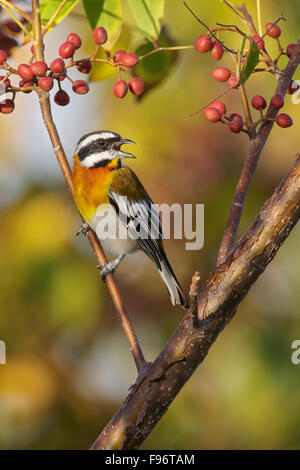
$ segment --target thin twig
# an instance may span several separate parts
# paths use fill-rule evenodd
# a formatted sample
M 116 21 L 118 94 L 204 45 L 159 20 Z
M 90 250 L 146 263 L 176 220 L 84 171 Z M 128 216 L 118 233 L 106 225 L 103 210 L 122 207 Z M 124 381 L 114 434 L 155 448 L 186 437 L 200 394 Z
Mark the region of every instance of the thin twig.
M 72 174 L 62 144 L 52 117 L 49 94 L 43 90 L 37 88 L 40 106 L 44 122 L 50 138 L 53 148 L 67 185 L 73 196 Z M 112 274 L 110 272 L 106 277 L 107 286 L 111 295 L 114 304 L 119 316 L 121 323 L 126 335 L 138 372 L 142 371 L 146 363 L 133 327 L 122 300 L 120 293 Z M 32 0 L 33 21 L 34 49 L 35 60 L 44 60 L 42 31 L 41 26 L 39 0 Z M 97 258 L 98 264 L 103 264 L 107 263 L 105 255 L 96 234 L 92 230 L 88 230 L 87 236 Z
M 139 60 L 141 60 L 154 53 L 156 53 L 162 51 L 171 51 L 176 50 L 193 49 L 194 47 L 194 45 L 187 45 L 185 46 L 177 46 L 163 47 L 159 47 L 152 50 L 144 55 L 139 57 Z
M 211 29 L 198 17 L 186 3 L 184 0 L 183 3 L 185 6 L 199 23 L 203 26 L 205 27 L 212 37 L 214 37 L 216 41 L 220 43 L 223 47 L 226 50 L 231 53 L 233 53 L 233 51 L 226 46 L 225 45 L 222 41 L 219 40 Z
M 209 105 L 223 96 L 233 89 L 237 85 L 232 85 L 226 89 L 221 93 L 217 96 L 213 98 L 210 102 L 203 106 L 198 110 L 189 115 L 189 117 L 192 117 L 199 113 L 209 106 Z
M 233 317 L 237 308 L 251 287 L 269 264 L 300 218 L 300 157 L 296 162 L 257 216 L 240 241 L 233 254 L 224 265 L 217 268 L 210 275 L 198 294 L 196 288 L 193 296 L 198 298 L 198 318 L 202 319 L 195 324 L 194 314 L 191 310 L 192 306 L 179 325 L 160 354 L 148 369 L 145 378 L 130 388 L 130 392 L 121 406 L 90 448 L 94 450 L 126 450 L 138 448 L 162 417 L 181 389 L 199 365 L 203 362 L 216 339 Z
M 257 13 L 258 21 L 259 35 L 262 36 L 262 30 L 261 13 L 261 5 L 260 0 L 257 0 Z
M 234 8 L 233 7 L 230 3 L 225 0 L 221 0 L 239 17 L 239 18 L 243 19 L 242 15 Z

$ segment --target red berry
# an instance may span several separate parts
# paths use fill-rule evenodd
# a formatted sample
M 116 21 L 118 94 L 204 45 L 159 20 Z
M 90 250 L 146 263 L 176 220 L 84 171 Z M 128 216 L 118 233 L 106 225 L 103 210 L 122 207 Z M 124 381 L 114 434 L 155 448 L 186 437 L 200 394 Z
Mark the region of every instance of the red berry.
M 284 100 L 280 94 L 275 94 L 272 98 L 270 102 L 270 105 L 276 109 L 279 109 L 283 107 L 284 105 Z
M 259 35 L 255 35 L 254 34 L 253 39 L 257 44 L 257 45 L 260 50 L 264 49 L 265 46 L 264 41 Z
M 267 23 L 265 26 L 265 30 L 268 36 L 275 39 L 279 38 L 281 34 L 281 30 L 279 26 L 277 24 L 273 25 L 273 23 Z
M 251 103 L 253 107 L 254 108 L 258 110 L 262 110 L 266 108 L 267 104 L 263 96 L 259 95 L 256 95 L 252 98 Z
M 297 82 L 292 80 L 289 85 L 288 89 L 287 90 L 287 94 L 292 94 L 299 89 L 299 84 L 298 86 Z
M 34 82 L 31 80 L 27 80 L 27 81 L 22 79 L 19 83 L 19 86 L 22 87 L 32 87 L 34 86 Z M 23 93 L 28 94 L 32 92 L 32 90 L 26 90 L 28 91 L 23 91 Z
M 76 49 L 73 43 L 70 42 L 66 42 L 62 44 L 59 49 L 59 54 L 62 58 L 66 59 L 71 58 L 74 54 Z
M 124 66 L 127 67 L 132 67 L 136 65 L 139 59 L 138 58 L 135 54 L 131 53 L 125 53 L 124 55 L 123 53 L 119 59 L 119 63 Z
M 14 101 L 10 99 L 7 99 L 0 102 L 0 112 L 3 114 L 9 114 L 14 111 L 15 106 Z
M 287 114 L 283 113 L 281 114 L 279 114 L 276 119 L 276 122 L 278 126 L 284 128 L 289 127 L 293 125 L 293 121 L 291 117 Z
M 216 101 L 212 102 L 209 106 L 210 108 L 214 108 L 218 109 L 221 113 L 223 116 L 226 112 L 226 107 L 224 103 L 219 101 Z
M 227 83 L 228 87 L 238 88 L 239 81 L 236 76 L 237 75 L 233 75 L 228 79 Z
M 70 33 L 67 38 L 67 42 L 71 42 L 74 45 L 75 49 L 79 49 L 81 46 L 82 42 L 80 37 L 75 33 Z
M 48 67 L 46 63 L 41 61 L 37 61 L 31 65 L 31 70 L 35 76 L 41 76 L 45 75 L 48 69 Z
M 218 81 L 223 82 L 227 81 L 230 76 L 230 71 L 228 68 L 224 67 L 221 67 L 214 70 L 213 69 L 212 76 Z
M 88 93 L 89 89 L 89 86 L 87 82 L 83 80 L 77 80 L 73 83 L 72 87 L 73 91 L 78 94 L 84 94 Z
M 62 106 L 66 106 L 70 101 L 69 95 L 63 90 L 58 90 L 54 96 L 54 100 L 56 104 Z
M 125 97 L 125 94 L 126 96 L 128 90 L 128 86 L 126 82 L 124 80 L 120 80 L 115 83 L 113 90 L 116 97 L 121 98 Z
M 30 80 L 34 78 L 34 74 L 31 69 L 31 66 L 27 64 L 20 64 L 18 67 L 18 73 L 21 78 L 25 80 Z
M 287 48 L 286 52 L 289 58 L 290 58 L 296 46 L 296 44 L 292 43 L 288 45 Z
M 11 84 L 9 79 L 7 78 L 0 86 L 0 87 L 4 85 L 5 89 L 7 89 L 10 85 Z M 0 76 L 0 83 L 4 78 L 4 76 Z
M 136 95 L 139 95 L 143 93 L 144 89 L 144 85 L 143 81 L 139 78 L 134 78 L 129 81 L 129 88 L 132 93 Z
M 113 59 L 115 63 L 119 63 L 121 58 L 125 53 L 126 55 L 126 51 L 122 50 L 119 50 L 115 52 L 113 56 Z
M 99 45 L 104 44 L 107 40 L 108 37 L 107 32 L 104 27 L 97 27 L 93 32 L 93 37 L 95 42 Z
M 220 110 L 214 107 L 209 107 L 205 109 L 205 115 L 207 119 L 211 122 L 218 122 L 222 118 L 222 114 Z
M 38 86 L 44 90 L 49 91 L 53 88 L 53 78 L 49 76 L 45 77 L 43 77 L 38 80 Z
M 210 53 L 213 59 L 218 60 L 219 60 L 223 57 L 224 51 L 223 46 L 217 41 L 215 41 L 211 50 L 210 49 Z
M 53 73 L 58 74 L 63 73 L 65 70 L 65 65 L 64 61 L 60 58 L 56 58 L 50 65 L 50 69 Z
M 205 53 L 211 50 L 213 46 L 213 43 L 211 39 L 208 35 L 204 34 L 198 37 L 195 42 L 195 48 L 198 52 L 203 53 Z
M 4 64 L 2 63 L 6 62 L 7 58 L 7 55 L 5 51 L 1 50 L 0 51 L 0 64 Z
M 92 63 L 89 61 L 86 61 L 82 62 L 76 66 L 77 70 L 82 73 L 87 74 L 89 73 L 92 67 Z

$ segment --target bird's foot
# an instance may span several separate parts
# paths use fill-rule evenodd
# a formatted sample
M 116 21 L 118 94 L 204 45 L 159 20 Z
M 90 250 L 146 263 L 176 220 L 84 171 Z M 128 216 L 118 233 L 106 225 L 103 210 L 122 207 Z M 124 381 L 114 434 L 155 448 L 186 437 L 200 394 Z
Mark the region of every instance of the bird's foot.
M 117 268 L 122 260 L 125 256 L 125 254 L 121 254 L 119 257 L 112 261 L 104 264 L 96 265 L 97 269 L 101 269 L 100 273 L 101 279 L 102 277 L 103 282 L 105 282 L 105 279 L 108 273 L 114 273 Z
M 81 234 L 86 235 L 89 230 L 91 230 L 90 226 L 85 222 L 81 225 L 81 226 L 79 230 L 76 235 L 79 236 Z

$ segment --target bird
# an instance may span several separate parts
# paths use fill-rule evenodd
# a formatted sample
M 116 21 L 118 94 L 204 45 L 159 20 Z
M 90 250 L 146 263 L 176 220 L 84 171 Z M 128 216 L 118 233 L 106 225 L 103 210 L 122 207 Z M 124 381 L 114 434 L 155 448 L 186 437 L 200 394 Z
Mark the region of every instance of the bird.
M 106 254 L 118 256 L 111 261 L 98 267 L 102 268 L 100 274 L 104 281 L 107 274 L 116 270 L 120 263 L 127 254 L 140 250 L 146 254 L 155 264 L 168 290 L 172 304 L 188 309 L 188 303 L 169 262 L 164 249 L 162 228 L 158 212 L 152 200 L 133 170 L 124 164 L 124 159 L 137 157 L 120 149 L 123 144 L 135 144 L 132 140 L 121 137 L 118 133 L 105 130 L 99 130 L 83 135 L 79 140 L 74 151 L 72 178 L 75 202 L 80 213 L 87 225 L 83 225 L 83 232 L 90 228 L 95 231 Z M 106 225 L 102 222 L 105 215 Z

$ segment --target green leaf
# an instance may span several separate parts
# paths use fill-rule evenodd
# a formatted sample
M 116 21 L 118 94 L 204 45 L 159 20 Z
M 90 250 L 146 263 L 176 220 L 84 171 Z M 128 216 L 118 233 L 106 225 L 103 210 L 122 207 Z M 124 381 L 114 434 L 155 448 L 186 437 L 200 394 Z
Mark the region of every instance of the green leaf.
M 164 0 L 128 0 L 131 9 L 140 28 L 147 38 L 154 40 L 158 38 L 161 30 L 164 8 Z
M 242 84 L 246 82 L 246 81 L 250 76 L 255 68 L 258 62 L 259 58 L 259 49 L 256 43 L 253 39 L 254 38 L 250 38 L 250 42 L 251 46 L 243 69 L 241 75 L 241 80 L 240 80 Z
M 89 22 L 92 29 L 94 29 L 99 26 L 101 26 L 105 28 L 108 34 L 108 41 L 102 47 L 109 52 L 117 40 L 121 32 L 122 19 L 121 0 L 83 0 L 84 8 Z
M 142 79 L 145 86 L 144 93 L 136 98 L 139 100 L 143 99 L 150 90 L 159 85 L 170 75 L 172 68 L 176 63 L 179 55 L 178 51 L 160 51 L 152 54 L 139 61 L 134 70 L 134 75 Z M 158 41 L 159 43 L 159 47 L 168 47 L 176 45 L 176 44 L 168 34 L 165 28 L 163 28 Z M 146 43 L 138 47 L 135 52 L 137 56 L 142 56 L 155 49 L 153 45 L 149 40 Z
M 104 80 L 112 76 L 115 76 L 117 81 L 117 76 L 115 68 L 104 63 L 98 62 L 94 62 L 92 68 L 89 78 L 90 83 L 91 82 Z M 118 40 L 111 51 L 112 56 L 117 50 L 128 50 L 131 38 L 131 33 L 127 28 L 123 28 L 120 36 Z M 107 58 L 106 52 L 100 49 L 98 55 L 97 53 L 97 58 Z
M 57 10 L 61 4 L 61 0 L 42 0 L 40 3 L 41 17 L 41 22 L 43 28 L 48 22 Z M 70 12 L 79 2 L 79 0 L 68 0 L 56 18 L 52 25 L 49 29 L 48 32 L 60 23 Z

